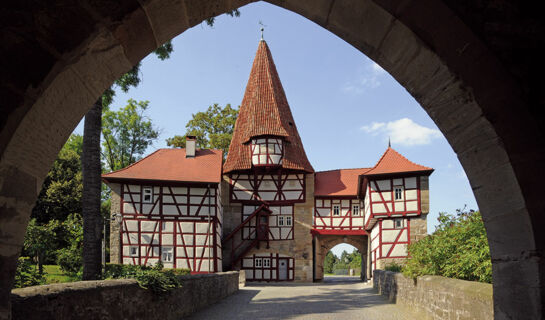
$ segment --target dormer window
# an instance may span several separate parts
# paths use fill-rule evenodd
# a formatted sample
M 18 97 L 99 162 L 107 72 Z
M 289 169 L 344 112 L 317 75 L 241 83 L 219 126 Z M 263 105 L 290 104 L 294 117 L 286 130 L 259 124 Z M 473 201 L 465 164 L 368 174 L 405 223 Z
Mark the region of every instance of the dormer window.
M 255 166 L 263 166 L 280 165 L 282 164 L 283 148 L 283 141 L 281 138 L 264 137 L 260 138 L 254 138 L 251 140 L 251 144 L 252 164 Z

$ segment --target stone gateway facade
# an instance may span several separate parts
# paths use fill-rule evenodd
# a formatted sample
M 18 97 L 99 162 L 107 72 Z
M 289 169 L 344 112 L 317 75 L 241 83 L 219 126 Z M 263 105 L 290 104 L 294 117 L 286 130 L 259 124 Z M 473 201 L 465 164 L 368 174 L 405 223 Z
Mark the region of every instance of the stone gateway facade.
M 186 149 L 161 149 L 127 168 L 103 175 L 103 179 L 112 189 L 112 213 L 121 217 L 121 223 L 112 222 L 111 245 L 111 260 L 126 264 L 154 264 L 159 261 L 171 268 L 189 268 L 194 274 L 233 270 L 244 271 L 247 281 L 288 281 L 309 282 L 323 279 L 323 261 L 328 250 L 340 243 L 353 244 L 362 254 L 362 278 L 371 277 L 372 270 L 379 269 L 394 261 L 399 262 L 407 257 L 407 246 L 426 235 L 426 216 L 429 211 L 429 176 L 434 169 L 411 162 L 389 146 L 373 167 L 315 172 L 307 157 L 267 43 L 260 40 L 225 162 L 222 166 L 222 151 L 196 148 L 194 139 L 189 136 Z

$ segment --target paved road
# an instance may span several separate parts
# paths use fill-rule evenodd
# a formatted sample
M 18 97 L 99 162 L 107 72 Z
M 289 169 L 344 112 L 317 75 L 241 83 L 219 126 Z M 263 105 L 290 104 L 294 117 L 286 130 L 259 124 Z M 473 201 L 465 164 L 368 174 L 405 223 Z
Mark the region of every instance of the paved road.
M 237 293 L 212 306 L 193 315 L 190 319 L 194 320 L 258 319 L 353 319 L 386 320 L 406 320 L 421 319 L 417 314 L 388 302 L 386 298 L 375 293 L 371 284 L 361 283 L 357 277 L 327 277 L 323 283 L 309 284 L 251 284 L 242 289 Z

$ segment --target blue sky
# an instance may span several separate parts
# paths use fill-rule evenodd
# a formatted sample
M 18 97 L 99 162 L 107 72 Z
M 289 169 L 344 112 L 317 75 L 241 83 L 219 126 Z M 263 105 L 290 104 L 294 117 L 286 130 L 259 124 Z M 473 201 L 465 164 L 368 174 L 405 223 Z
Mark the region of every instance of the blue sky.
M 129 98 L 150 101 L 148 115 L 160 130 L 160 138 L 147 152 L 166 147 L 165 138 L 185 134 L 185 125 L 193 113 L 205 110 L 212 103 L 240 105 L 260 36 L 261 21 L 265 26 L 264 37 L 271 51 L 309 160 L 317 171 L 342 168 L 370 167 L 376 163 L 386 148 L 390 136 L 392 147 L 412 161 L 436 169 L 430 178 L 430 214 L 428 218 L 428 232 L 433 232 L 439 212 L 454 212 L 465 205 L 473 209 L 478 208 L 464 171 L 451 147 L 427 114 L 405 89 L 383 69 L 350 45 L 330 32 L 301 16 L 270 4 L 260 2 L 241 7 L 241 17 L 234 18 L 224 15 L 218 17 L 212 29 L 203 22 L 173 39 L 174 51 L 170 59 L 161 62 L 153 54 L 144 59 L 141 71 L 143 80 L 139 87 L 131 90 L 126 94 L 118 93 L 112 108 L 123 107 Z M 344 249 L 351 251 L 351 246 L 344 245 L 336 248 L 338 255 Z M 82 134 L 82 122 L 75 131 Z

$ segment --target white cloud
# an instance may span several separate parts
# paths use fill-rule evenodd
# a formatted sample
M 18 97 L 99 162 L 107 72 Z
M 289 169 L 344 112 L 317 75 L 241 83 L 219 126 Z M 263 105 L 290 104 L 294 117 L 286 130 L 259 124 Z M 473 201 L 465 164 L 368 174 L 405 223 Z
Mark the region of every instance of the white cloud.
M 418 124 L 408 118 L 403 118 L 401 119 L 389 122 L 374 122 L 369 125 L 361 127 L 362 130 L 373 135 L 383 135 L 389 137 L 394 145 L 398 144 L 399 145 L 409 146 L 430 144 L 433 139 L 441 137 L 442 135 L 439 130 L 425 127 Z
M 371 64 L 366 66 L 363 71 L 356 80 L 349 81 L 341 88 L 343 92 L 347 93 L 360 94 L 366 91 L 364 89 L 375 89 L 381 85 L 380 77 L 386 73 L 386 71 L 376 63 L 374 62 Z

